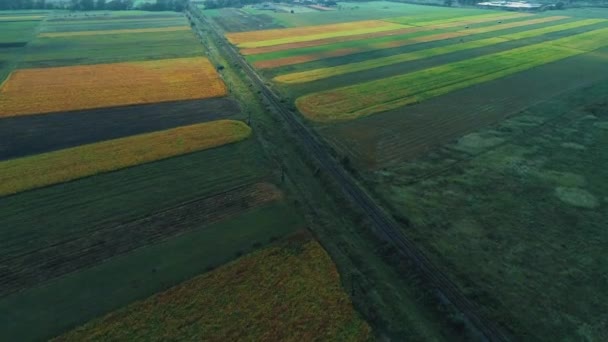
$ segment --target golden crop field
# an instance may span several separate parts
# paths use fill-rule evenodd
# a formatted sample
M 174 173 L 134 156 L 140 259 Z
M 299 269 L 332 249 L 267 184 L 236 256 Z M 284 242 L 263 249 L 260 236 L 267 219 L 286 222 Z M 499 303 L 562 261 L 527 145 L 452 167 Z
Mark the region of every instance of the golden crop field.
M 242 47 L 250 47 L 274 45 L 294 41 L 312 40 L 340 36 L 346 36 L 363 33 L 367 30 L 370 32 L 377 32 L 377 30 L 389 30 L 403 28 L 407 26 L 378 20 L 362 21 L 334 24 L 278 29 L 230 33 L 226 34 L 227 39 L 232 43 Z
M 0 196 L 13 194 L 27 190 L 64 182 L 105 172 L 111 171 L 219 146 L 240 141 L 249 137 L 251 133 L 251 128 L 241 121 L 227 120 L 220 120 L 204 123 L 106 141 L 25 157 L 7 160 L 0 162 Z
M 341 286 L 338 272 L 330 257 L 318 242 L 300 237 L 293 237 L 288 241 L 276 246 L 268 247 L 240 258 L 215 270 L 187 281 L 170 289 L 90 322 L 55 339 L 55 341 L 114 340 L 178 341 L 193 340 L 216 341 L 367 341 L 371 332 L 369 326 L 359 317 Z
M 65 32 L 52 32 L 38 34 L 40 38 L 45 38 L 64 37 L 79 36 L 102 35 L 117 34 L 149 33 L 158 32 L 167 32 L 184 31 L 188 31 L 192 29 L 188 26 L 182 25 L 183 26 L 162 27 L 154 28 L 132 29 L 108 30 L 77 31 Z
M 227 89 L 210 61 L 202 57 L 192 57 L 151 61 L 104 64 L 18 70 L 13 72 L 0 88 L 0 118 L 4 117 L 66 111 L 149 103 L 218 97 L 226 95 Z
M 473 85 L 507 76 L 515 73 L 558 60 L 592 51 L 608 45 L 608 29 L 600 29 L 576 35 L 475 58 L 443 65 L 410 73 L 353 85 L 328 91 L 307 95 L 296 100 L 297 106 L 304 115 L 313 120 L 328 122 L 349 120 L 415 103 Z

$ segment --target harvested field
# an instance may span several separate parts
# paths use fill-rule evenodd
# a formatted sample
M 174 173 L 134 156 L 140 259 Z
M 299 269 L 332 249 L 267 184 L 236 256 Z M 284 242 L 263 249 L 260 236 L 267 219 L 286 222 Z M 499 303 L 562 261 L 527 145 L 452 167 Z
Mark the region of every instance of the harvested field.
M 9 257 L 0 256 L 0 265 L 5 265 L 0 270 L 0 297 L 24 289 L 77 270 L 90 267 L 107 259 L 133 250 L 186 232 L 196 227 L 202 227 L 227 218 L 241 214 L 246 211 L 282 199 L 282 194 L 274 185 L 267 183 L 257 183 L 182 204 L 136 220 L 115 225 L 103 225 L 95 227 L 93 233 L 62 241 L 44 248 Z
M 0 90 L 0 117 L 4 117 L 107 107 L 136 104 L 218 97 L 226 95 L 226 88 L 212 64 L 205 58 L 196 57 L 153 61 L 120 63 L 38 69 L 24 69 L 13 72 L 5 82 Z
M 545 65 L 501 79 L 477 85 L 432 99 L 418 104 L 347 122 L 322 128 L 320 132 L 341 154 L 346 155 L 359 167 L 363 170 L 384 168 L 427 155 L 442 145 L 455 140 L 464 135 L 496 123 L 520 112 L 532 105 L 560 95 L 564 92 L 587 87 L 605 78 L 608 73 L 608 64 L 590 54 L 587 54 Z
M 551 62 L 589 52 L 608 45 L 608 29 L 601 29 L 547 42 L 527 46 L 463 61 L 448 64 L 412 73 L 359 84 L 330 91 L 312 94 L 297 99 L 296 103 L 301 112 L 311 120 L 324 122 L 349 120 L 423 101 L 427 99 L 480 83 L 499 78 Z
M 0 134 L 3 138 L 0 142 L 0 160 L 7 159 L 48 152 L 61 149 L 139 134 L 162 130 L 220 119 L 245 119 L 244 115 L 240 113 L 240 107 L 235 100 L 227 98 L 212 98 L 214 99 L 195 100 L 133 106 L 107 108 L 47 115 L 35 115 L 4 118 L 0 127 Z
M 557 25 L 490 38 L 465 42 L 461 42 L 434 48 L 369 60 L 363 62 L 353 63 L 332 67 L 317 69 L 278 76 L 274 78 L 275 81 L 289 84 L 310 82 L 335 76 L 362 71 L 394 64 L 437 56 L 454 52 L 483 47 L 498 44 L 507 41 L 524 39 L 542 35 L 553 32 L 586 26 L 596 24 L 597 20 L 584 20 L 565 24 Z
M 43 33 L 39 34 L 39 37 L 44 38 L 69 37 L 78 36 L 107 35 L 112 34 L 126 34 L 141 33 L 164 32 L 187 31 L 192 29 L 188 26 L 170 26 L 172 27 L 153 28 L 131 29 L 103 30 L 80 31 L 62 32 L 57 32 Z
M 164 292 L 93 321 L 59 338 L 54 341 L 79 341 L 92 338 L 162 340 L 169 336 L 178 340 L 203 339 L 208 341 L 257 340 L 306 341 L 316 339 L 350 341 L 366 341 L 370 336 L 370 328 L 359 317 L 341 286 L 338 271 L 329 256 L 318 242 L 302 238 L 291 240 L 250 254 L 207 274 L 194 278 Z
M 409 34 L 419 32 L 425 32 L 445 29 L 463 26 L 472 24 L 476 24 L 499 20 L 513 19 L 520 16 L 508 15 L 504 15 L 496 19 L 496 16 L 477 18 L 480 16 L 476 16 L 468 20 L 453 21 L 448 23 L 438 24 L 428 23 L 428 25 L 412 26 L 388 31 L 384 31 L 347 36 L 321 39 L 294 43 L 289 43 L 262 47 L 254 48 L 246 48 L 239 50 L 242 55 L 250 55 L 267 53 L 300 48 L 317 46 L 350 41 L 399 35 Z
M 8 195 L 36 188 L 64 182 L 105 172 L 113 171 L 128 167 L 181 155 L 240 141 L 249 137 L 251 133 L 251 129 L 241 121 L 225 120 L 219 120 L 211 122 L 176 128 L 164 131 L 144 134 L 75 147 L 43 154 L 0 162 L 0 195 Z
M 371 32 L 383 30 L 387 30 L 403 28 L 402 25 L 375 20 L 362 21 L 346 23 L 293 28 L 231 33 L 226 34 L 227 39 L 232 43 L 240 47 L 253 47 L 275 45 L 285 43 L 309 40 L 314 40 L 331 37 L 355 35 L 362 33 L 361 30 L 371 30 Z

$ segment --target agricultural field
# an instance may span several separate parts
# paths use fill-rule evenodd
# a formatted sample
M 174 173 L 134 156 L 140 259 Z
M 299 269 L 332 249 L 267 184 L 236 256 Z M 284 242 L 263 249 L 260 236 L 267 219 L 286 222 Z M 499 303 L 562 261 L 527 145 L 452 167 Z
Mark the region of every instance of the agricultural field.
M 231 95 L 217 67 L 205 56 L 205 50 L 182 13 L 48 11 L 36 16 L 25 14 L 0 15 L 0 66 L 3 70 L 0 85 L 0 178 L 0 311 L 5 319 L 0 320 L 0 340 L 31 341 L 55 338 L 76 327 L 205 274 L 237 258 L 274 244 L 307 226 L 281 187 L 281 178 L 266 155 L 238 100 Z M 369 333 L 369 329 L 358 317 L 342 291 L 333 263 L 316 242 L 302 243 L 322 259 L 307 264 L 307 259 L 293 260 L 309 266 L 308 272 L 326 271 L 335 276 L 328 282 L 309 283 L 306 294 L 334 296 L 318 305 L 335 304 L 335 311 L 322 311 L 327 314 L 344 314 L 345 323 L 327 334 Z M 297 283 L 305 274 L 285 279 Z M 256 281 L 255 274 L 243 278 L 246 282 Z M 301 330 L 302 334 L 316 332 L 311 328 Z
M 608 190 L 600 182 L 607 161 L 602 149 L 607 136 L 604 121 L 608 76 L 608 11 L 604 9 L 578 9 L 532 13 L 503 12 L 427 7 L 392 3 L 403 10 L 383 15 L 376 11 L 348 20 L 324 20 L 324 13 L 298 14 L 291 21 L 286 14 L 271 14 L 284 28 L 225 33 L 227 42 L 233 45 L 295 112 L 325 140 L 337 158 L 404 226 L 404 233 L 416 241 L 429 257 L 455 281 L 462 291 L 517 340 L 606 340 L 608 333 L 605 324 L 605 261 L 600 252 L 608 223 L 605 211 Z
M 89 323 L 55 339 L 57 341 L 78 341 L 91 339 L 101 336 L 116 340 L 132 339 L 161 340 L 166 339 L 220 341 L 245 339 L 295 341 L 319 339 L 349 341 L 366 341 L 370 335 L 369 327 L 358 316 L 340 285 L 339 275 L 330 258 L 319 244 L 302 233 L 298 234 L 286 240 L 252 253 L 210 272 L 187 281 L 177 286 Z M 232 310 L 234 306 L 243 307 L 243 311 L 237 314 Z M 245 334 L 240 326 L 252 327 Z
M 140 62 L 131 62 L 48 68 L 25 69 L 14 71 L 0 89 L 0 106 L 0 117 L 39 114 L 106 107 L 219 97 L 226 96 L 226 88 L 212 64 L 206 58 L 194 57 Z M 72 89 L 79 89 L 76 95 Z

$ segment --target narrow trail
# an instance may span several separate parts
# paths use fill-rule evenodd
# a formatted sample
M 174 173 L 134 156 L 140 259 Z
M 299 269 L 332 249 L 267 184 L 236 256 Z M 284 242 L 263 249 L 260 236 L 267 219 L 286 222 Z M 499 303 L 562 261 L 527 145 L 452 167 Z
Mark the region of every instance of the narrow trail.
M 214 23 L 206 19 L 197 7 L 191 6 L 187 13 L 195 28 L 204 27 L 213 35 L 213 39 L 219 42 L 218 46 L 222 53 L 242 69 L 255 87 L 259 90 L 260 94 L 281 118 L 294 132 L 293 139 L 299 144 L 305 148 L 308 152 L 318 163 L 319 168 L 332 178 L 349 200 L 365 214 L 374 227 L 377 234 L 384 239 L 390 241 L 399 249 L 400 253 L 412 262 L 426 281 L 428 287 L 434 290 L 439 298 L 452 304 L 465 318 L 469 325 L 475 328 L 483 341 L 508 341 L 513 340 L 503 329 L 482 315 L 479 307 L 467 299 L 454 283 L 427 258 L 411 239 L 405 236 L 398 223 L 376 203 L 354 179 L 330 154 L 317 134 L 300 121 L 296 113 L 292 111 L 282 102 L 280 97 L 267 87 L 263 79 L 257 73 L 225 38 L 221 29 Z

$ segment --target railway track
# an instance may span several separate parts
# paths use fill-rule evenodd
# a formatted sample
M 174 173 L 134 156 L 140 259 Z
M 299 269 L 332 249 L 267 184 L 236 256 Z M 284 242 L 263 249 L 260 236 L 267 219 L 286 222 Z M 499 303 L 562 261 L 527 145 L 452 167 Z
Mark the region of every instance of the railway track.
M 463 315 L 465 319 L 478 333 L 481 340 L 488 341 L 510 341 L 511 339 L 500 327 L 480 314 L 480 309 L 465 297 L 452 281 L 432 263 L 412 241 L 404 235 L 397 222 L 379 206 L 353 178 L 327 151 L 315 132 L 308 128 L 297 118 L 297 114 L 292 111 L 282 103 L 280 97 L 267 87 L 263 80 L 238 52 L 224 37 L 221 30 L 214 23 L 209 21 L 201 14 L 199 9 L 191 5 L 187 13 L 191 21 L 197 21 L 202 26 L 208 28 L 215 39 L 221 42 L 218 47 L 224 55 L 239 65 L 264 98 L 274 109 L 295 133 L 295 138 L 317 161 L 320 168 L 336 182 L 346 197 L 366 214 L 378 234 L 383 238 L 391 241 L 398 249 L 400 253 L 412 261 L 428 284 L 437 294 L 439 298 L 450 303 Z

